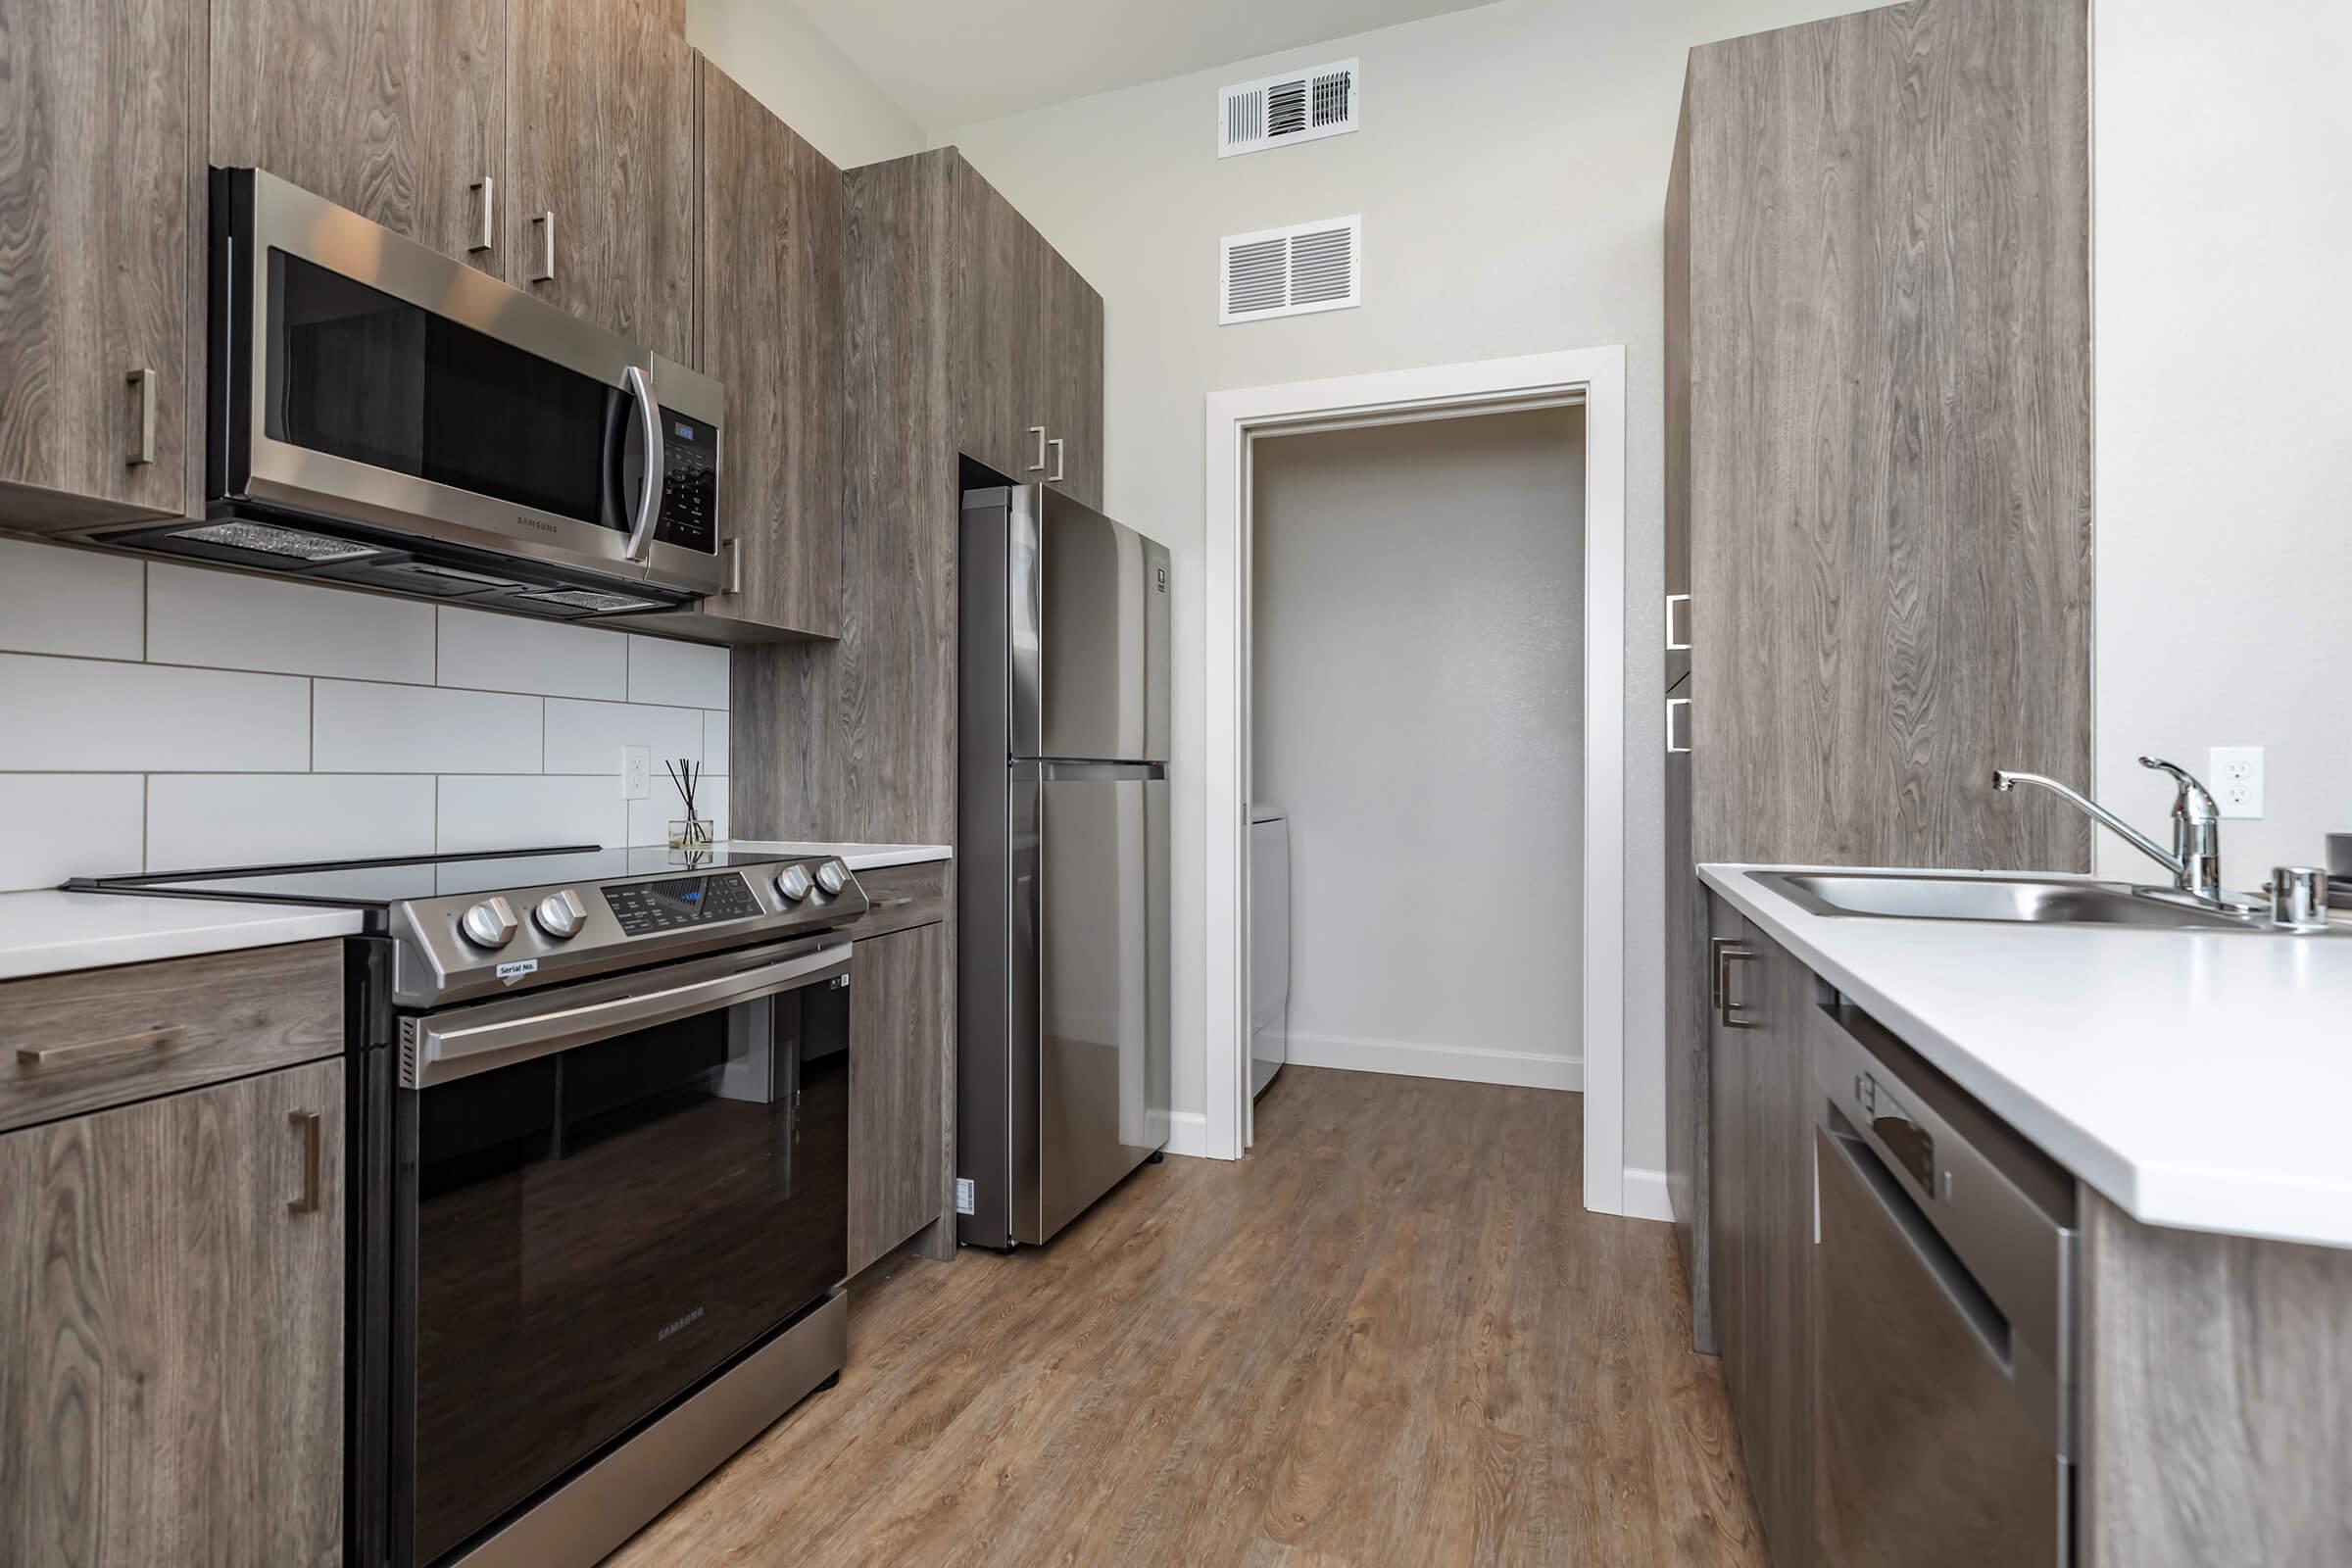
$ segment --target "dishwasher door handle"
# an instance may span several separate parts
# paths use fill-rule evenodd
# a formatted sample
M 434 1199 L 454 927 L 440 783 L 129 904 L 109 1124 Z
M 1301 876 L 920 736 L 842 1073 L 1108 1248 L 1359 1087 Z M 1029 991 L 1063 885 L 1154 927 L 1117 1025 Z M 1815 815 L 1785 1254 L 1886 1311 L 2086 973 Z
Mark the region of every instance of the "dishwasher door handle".
M 1866 1144 L 1838 1131 L 1825 1129 L 1826 1140 L 1866 1194 L 1871 1196 L 1880 1214 L 1963 1321 L 1985 1353 L 2006 1378 L 2015 1373 L 2010 1323 L 1927 1220 L 1919 1208 Z

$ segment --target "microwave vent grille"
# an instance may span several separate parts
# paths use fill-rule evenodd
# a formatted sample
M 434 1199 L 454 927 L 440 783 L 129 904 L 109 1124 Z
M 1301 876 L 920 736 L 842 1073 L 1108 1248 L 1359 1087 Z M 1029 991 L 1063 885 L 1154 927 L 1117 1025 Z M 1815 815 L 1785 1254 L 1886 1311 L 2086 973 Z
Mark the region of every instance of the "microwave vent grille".
M 228 520 L 173 531 L 172 538 L 320 564 L 359 560 L 386 553 L 379 548 L 288 527 L 246 520 Z

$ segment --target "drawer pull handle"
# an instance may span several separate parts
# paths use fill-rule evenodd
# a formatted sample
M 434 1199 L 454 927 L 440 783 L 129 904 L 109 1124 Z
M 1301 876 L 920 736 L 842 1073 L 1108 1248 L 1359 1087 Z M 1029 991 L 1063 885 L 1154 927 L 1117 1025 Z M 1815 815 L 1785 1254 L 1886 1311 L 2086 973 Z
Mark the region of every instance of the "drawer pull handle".
M 289 1126 L 303 1138 L 303 1184 L 301 1197 L 287 1203 L 287 1213 L 296 1215 L 318 1212 L 321 1201 L 321 1118 L 318 1112 L 294 1111 L 288 1114 Z
M 911 904 L 914 900 L 913 895 L 903 895 L 893 897 L 869 898 L 869 907 L 877 909 L 895 907 Z
M 21 1065 L 38 1068 L 109 1060 L 137 1054 L 150 1050 L 165 1050 L 180 1042 L 184 1034 L 183 1027 L 165 1025 L 122 1036 L 58 1046 L 18 1049 L 17 1058 Z

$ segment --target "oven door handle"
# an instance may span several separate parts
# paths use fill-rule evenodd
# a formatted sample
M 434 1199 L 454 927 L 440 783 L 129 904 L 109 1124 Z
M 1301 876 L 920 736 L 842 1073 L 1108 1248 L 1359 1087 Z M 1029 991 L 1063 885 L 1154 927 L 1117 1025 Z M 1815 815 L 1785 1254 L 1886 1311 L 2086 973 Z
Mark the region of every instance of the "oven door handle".
M 767 997 L 847 973 L 853 948 L 849 942 L 834 942 L 799 955 L 750 966 L 729 966 L 719 973 L 547 1010 L 515 1010 L 512 1004 L 495 1004 L 411 1020 L 403 1045 L 401 1074 L 404 1088 L 420 1089 L 741 1003 Z M 678 967 L 707 972 L 711 963 Z

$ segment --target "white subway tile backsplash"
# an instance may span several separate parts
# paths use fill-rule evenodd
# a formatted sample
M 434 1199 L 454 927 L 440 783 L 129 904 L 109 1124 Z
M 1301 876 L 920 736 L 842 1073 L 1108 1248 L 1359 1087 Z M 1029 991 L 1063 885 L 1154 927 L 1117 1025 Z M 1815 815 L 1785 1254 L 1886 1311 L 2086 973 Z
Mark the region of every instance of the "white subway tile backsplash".
M 622 769 L 621 747 L 644 744 L 651 752 L 653 784 L 657 794 L 670 788 L 662 764 L 684 757 L 701 765 L 704 758 L 704 727 L 700 710 L 674 708 L 548 698 L 544 771 L 553 774 L 618 774 Z
M 685 816 L 682 801 L 665 778 L 658 778 L 654 795 L 646 800 L 628 802 L 628 842 L 632 845 L 659 845 L 666 843 L 668 824 Z M 706 777 L 696 788 L 696 808 L 698 814 L 713 823 L 713 838 L 723 841 L 728 835 L 728 781 L 722 777 Z
M 301 858 L 339 858 L 571 843 L 661 843 L 681 807 L 657 760 L 648 802 L 627 803 L 618 777 L 623 744 L 645 744 L 655 759 L 691 757 L 707 769 L 701 804 L 725 826 L 728 651 L 296 583 L 0 538 L 0 890 L 52 886 L 73 875 Z
M 620 846 L 626 842 L 631 816 L 617 776 L 448 776 L 440 779 L 437 849 L 443 853 L 569 845 Z
M 297 771 L 309 767 L 309 681 L 291 677 L 87 660 L 0 655 L 0 770 L 122 771 Z
M 541 771 L 543 751 L 543 698 L 456 689 L 322 680 L 316 683 L 314 768 L 321 772 L 516 773 Z
M 333 588 L 156 563 L 149 566 L 146 657 L 153 662 L 430 684 L 435 676 L 435 617 L 433 605 Z
M 435 780 L 429 776 L 295 774 L 156 774 L 147 781 L 147 867 L 155 870 L 307 860 L 429 854 L 433 848 Z
M 629 638 L 628 698 L 633 702 L 721 710 L 729 707 L 729 654 L 724 647 L 670 641 L 632 634 Z
M 0 890 L 53 887 L 72 876 L 115 874 L 141 868 L 143 858 L 142 820 L 145 780 L 141 774 L 0 774 Z
M 136 661 L 142 656 L 142 564 L 134 559 L 20 540 L 0 539 L 0 650 Z
M 439 607 L 438 682 L 446 686 L 622 701 L 628 697 L 629 636 L 624 633 L 443 606 Z
M 729 774 L 729 713 L 723 710 L 706 710 L 704 714 L 704 766 L 714 777 Z

